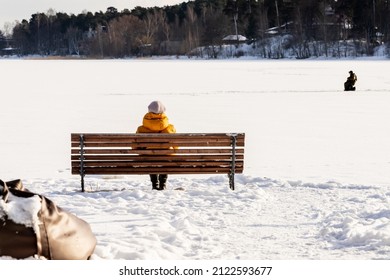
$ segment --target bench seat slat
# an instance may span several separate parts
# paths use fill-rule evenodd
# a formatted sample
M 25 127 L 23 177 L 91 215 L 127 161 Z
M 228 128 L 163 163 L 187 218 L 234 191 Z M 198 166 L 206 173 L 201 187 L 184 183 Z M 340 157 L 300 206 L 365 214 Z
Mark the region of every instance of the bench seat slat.
M 85 147 L 109 146 L 116 147 L 151 147 L 162 146 L 166 147 L 175 146 L 182 147 L 201 146 L 205 146 L 205 147 L 209 146 L 213 147 L 214 146 L 218 147 L 218 146 L 222 147 L 227 146 L 227 147 L 231 146 L 231 139 L 226 139 L 222 141 L 215 141 L 208 139 L 203 139 L 196 141 L 195 139 L 186 141 L 177 139 L 166 139 L 168 140 L 160 139 L 149 139 L 151 140 L 137 141 L 119 141 L 115 140 L 111 141 L 99 141 L 95 142 L 85 141 L 83 142 Z M 236 146 L 244 146 L 244 140 L 237 139 Z M 80 143 L 79 140 L 75 142 L 71 142 L 71 147 L 79 147 Z
M 135 147 L 152 148 L 159 148 L 182 147 L 231 147 L 231 140 L 223 142 L 216 142 L 210 141 L 194 143 L 194 142 L 173 141 L 167 142 L 139 142 L 135 143 L 129 142 L 121 142 L 123 143 L 115 142 L 84 142 L 84 147 L 127 147 L 131 148 Z M 75 142 L 70 145 L 74 148 L 76 148 L 80 146 L 79 142 Z M 237 142 L 235 146 L 239 147 L 243 146 L 243 142 Z
M 157 150 L 149 149 L 143 150 L 121 149 L 85 149 L 83 154 L 102 154 L 100 155 L 107 154 L 127 154 L 150 155 L 156 155 L 154 154 L 165 155 L 186 154 L 214 154 L 212 153 L 219 154 L 232 154 L 232 149 L 200 149 L 185 149 L 169 150 L 165 149 Z M 71 154 L 80 154 L 80 149 L 72 149 Z M 243 149 L 236 149 L 236 153 L 241 154 L 243 153 Z
M 140 161 L 134 162 L 136 161 L 124 161 L 120 162 L 114 161 L 107 161 L 103 162 L 99 161 L 95 162 L 88 161 L 84 163 L 84 167 L 117 167 L 121 166 L 123 167 L 156 166 L 177 166 L 181 167 L 190 166 L 216 166 L 216 167 L 220 166 L 224 166 L 231 167 L 230 161 L 188 161 L 184 162 L 166 161 L 156 161 L 150 162 Z M 241 165 L 244 163 L 241 161 L 236 161 L 236 167 Z M 80 164 L 74 164 L 73 167 L 80 167 Z
M 108 133 L 104 134 L 100 134 L 88 133 L 83 134 L 79 133 L 72 133 L 71 136 L 71 142 L 78 142 L 80 139 L 80 135 L 83 135 L 84 141 L 89 142 L 94 142 L 115 141 L 119 139 L 123 141 L 145 141 L 143 140 L 153 141 L 150 139 L 158 139 L 155 141 L 159 141 L 165 139 L 182 139 L 186 141 L 194 140 L 195 142 L 204 140 L 205 138 L 218 141 L 224 139 L 230 139 L 232 135 L 224 133 L 207 134 L 203 133 L 187 133 L 165 134 L 141 134 L 143 133 L 135 134 L 128 134 L 124 133 L 112 134 Z M 245 136 L 243 133 L 236 133 L 237 140 L 243 140 Z
M 230 169 L 227 167 L 221 167 L 217 168 L 213 167 L 171 167 L 157 168 L 159 167 L 151 168 L 123 168 L 117 167 L 119 168 L 112 168 L 106 167 L 104 168 L 86 168 L 85 170 L 86 174 L 95 175 L 110 175 L 114 174 L 127 175 L 138 174 L 136 175 L 143 174 L 186 174 L 206 174 L 221 173 L 226 174 L 230 172 Z M 72 169 L 72 174 L 77 175 L 81 174 L 77 169 Z M 241 170 L 237 169 L 237 173 L 240 173 Z
M 119 134 L 115 136 L 104 136 L 100 135 L 94 136 L 83 135 L 83 139 L 86 143 L 109 142 L 116 142 L 120 143 L 125 142 L 133 143 L 146 142 L 174 141 L 193 142 L 202 142 L 206 140 L 213 142 L 222 142 L 231 140 L 231 136 L 225 135 L 217 136 L 197 135 L 175 134 L 135 134 L 121 135 Z M 79 142 L 80 138 L 80 135 L 76 136 L 72 135 L 71 142 Z M 237 135 L 236 137 L 237 141 L 243 141 L 245 137 L 242 135 Z
M 149 156 L 133 155 L 84 155 L 84 161 L 94 160 L 95 161 L 125 161 L 132 160 L 143 161 L 166 160 L 176 161 L 197 160 L 207 160 L 214 159 L 227 160 L 231 161 L 231 154 L 216 154 L 218 155 L 212 154 L 203 155 L 205 154 L 184 155 L 180 155 L 176 154 L 174 156 L 168 155 L 170 156 L 158 155 Z M 71 161 L 74 162 L 82 160 L 79 154 L 77 155 L 71 155 Z M 244 155 L 242 154 L 236 155 L 236 160 L 244 160 Z

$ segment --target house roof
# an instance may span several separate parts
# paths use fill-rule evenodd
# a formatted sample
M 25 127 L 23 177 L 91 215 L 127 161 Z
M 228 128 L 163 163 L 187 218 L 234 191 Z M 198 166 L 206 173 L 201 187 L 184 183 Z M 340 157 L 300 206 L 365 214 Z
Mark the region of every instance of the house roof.
M 241 35 L 229 35 L 225 37 L 221 40 L 226 41 L 245 41 L 248 39 L 245 36 Z

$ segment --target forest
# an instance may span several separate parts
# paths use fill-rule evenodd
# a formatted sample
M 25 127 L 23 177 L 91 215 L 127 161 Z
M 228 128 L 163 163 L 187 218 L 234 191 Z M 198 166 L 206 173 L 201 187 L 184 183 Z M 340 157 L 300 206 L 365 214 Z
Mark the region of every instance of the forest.
M 283 58 L 288 48 L 296 58 L 304 58 L 316 56 L 328 56 L 332 57 L 373 55 L 375 48 L 379 46 L 387 46 L 389 42 L 389 0 L 244 0 L 194 0 L 170 6 L 146 8 L 138 6 L 131 10 L 127 9 L 120 11 L 114 7 L 108 7 L 106 11 L 93 12 L 85 11 L 77 15 L 57 12 L 51 9 L 45 12 L 32 14 L 30 19 L 17 19 L 9 35 L 0 31 L 0 50 L 10 50 L 20 56 L 32 55 L 53 56 L 78 56 L 94 58 L 122 58 L 126 57 L 180 55 L 217 58 L 221 55 L 223 47 L 227 45 L 233 47 L 232 56 L 243 56 L 238 47 L 243 44 L 249 46 L 255 56 L 267 58 Z

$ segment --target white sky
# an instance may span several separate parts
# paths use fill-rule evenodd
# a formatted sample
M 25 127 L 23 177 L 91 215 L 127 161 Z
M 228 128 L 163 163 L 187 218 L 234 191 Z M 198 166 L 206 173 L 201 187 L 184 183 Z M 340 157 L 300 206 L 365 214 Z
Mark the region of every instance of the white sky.
M 137 6 L 146 7 L 161 6 L 172 5 L 188 1 L 184 0 L 92 0 L 94 1 L 88 0 L 0 0 L 0 29 L 5 31 L 4 27 L 5 23 L 13 23 L 17 20 L 20 21 L 24 19 L 29 20 L 34 13 L 41 12 L 46 13 L 51 8 L 57 12 L 64 12 L 70 14 L 78 14 L 85 10 L 93 12 L 104 11 L 111 6 L 116 8 L 120 11 L 126 8 L 130 9 L 130 10 Z

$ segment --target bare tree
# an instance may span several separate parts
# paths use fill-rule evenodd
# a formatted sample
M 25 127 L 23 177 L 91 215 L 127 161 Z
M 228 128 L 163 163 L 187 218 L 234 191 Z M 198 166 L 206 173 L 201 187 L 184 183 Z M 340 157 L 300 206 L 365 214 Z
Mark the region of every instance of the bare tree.
M 68 43 L 68 52 L 70 55 L 77 54 L 75 55 L 80 55 L 80 44 L 79 44 L 81 40 L 80 37 L 81 37 L 80 32 L 81 34 L 80 30 L 74 27 L 69 27 L 66 32 L 65 37 L 67 39 Z
M 10 38 L 12 35 L 12 31 L 15 26 L 16 26 L 16 22 L 12 23 L 8 22 L 5 22 L 4 25 L 3 32 L 5 37 Z
M 138 17 L 131 15 L 125 15 L 111 21 L 108 27 L 109 39 L 109 53 L 113 56 L 119 57 L 135 55 L 139 53 L 141 37 L 142 37 L 143 23 Z
M 167 17 L 163 10 L 159 10 L 158 13 L 158 19 L 159 25 L 161 28 L 162 32 L 164 35 L 166 41 L 170 41 L 170 32 L 171 34 L 170 26 L 169 26 Z
M 157 14 L 152 13 L 148 13 L 143 21 L 143 30 L 142 34 L 138 39 L 141 46 L 151 46 L 154 42 L 154 37 L 157 31 L 158 31 L 159 23 L 159 15 Z
M 198 18 L 196 14 L 192 5 L 188 5 L 187 8 L 187 15 L 185 23 L 186 29 L 186 33 L 185 46 L 186 52 L 190 51 L 199 46 L 199 34 L 198 23 L 197 25 Z

